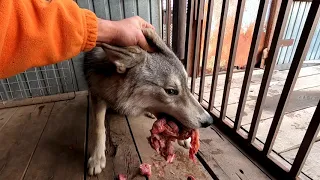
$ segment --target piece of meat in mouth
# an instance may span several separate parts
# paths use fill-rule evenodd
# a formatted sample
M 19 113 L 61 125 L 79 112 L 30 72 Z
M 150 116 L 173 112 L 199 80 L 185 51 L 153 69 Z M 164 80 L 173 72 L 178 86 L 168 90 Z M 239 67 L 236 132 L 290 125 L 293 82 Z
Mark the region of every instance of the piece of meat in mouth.
M 150 129 L 151 135 L 149 138 L 149 141 L 153 149 L 154 149 L 161 155 L 165 158 L 168 163 L 174 162 L 173 161 L 175 157 L 173 144 L 171 144 L 177 140 L 181 140 L 187 139 L 191 136 L 191 147 L 189 150 L 189 158 L 193 160 L 195 163 L 195 155 L 198 151 L 200 145 L 199 140 L 199 131 L 195 129 L 189 129 L 179 124 L 179 127 L 175 120 L 170 120 L 168 117 L 164 116 L 154 122 L 154 123 L 151 130 Z

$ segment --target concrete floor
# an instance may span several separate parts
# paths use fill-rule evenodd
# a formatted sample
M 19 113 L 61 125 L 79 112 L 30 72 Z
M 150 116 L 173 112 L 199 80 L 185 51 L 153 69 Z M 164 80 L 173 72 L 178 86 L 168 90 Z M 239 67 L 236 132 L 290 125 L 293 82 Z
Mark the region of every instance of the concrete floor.
M 291 164 L 292 163 L 297 152 L 300 144 L 303 138 L 316 106 L 320 98 L 320 64 L 310 66 L 306 66 L 301 69 L 299 76 L 285 112 L 286 112 L 274 145 L 273 150 Z M 289 70 L 274 70 L 272 78 L 269 88 L 257 134 L 257 140 L 263 143 L 265 142 L 280 96 Z M 258 70 L 254 70 L 249 90 L 241 126 L 245 131 L 249 131 L 257 97 L 260 89 L 260 85 L 264 70 L 260 69 Z M 227 109 L 227 117 L 232 121 L 234 121 L 236 113 L 244 75 L 244 72 L 238 72 L 233 74 L 231 87 Z M 320 144 L 320 133 L 312 149 L 304 167 L 303 172 L 308 176 L 314 179 L 320 179 L 320 158 L 319 154 Z M 214 107 L 218 110 L 220 110 L 225 79 L 225 74 L 220 74 L 218 77 L 218 81 Z M 207 76 L 205 79 L 204 100 L 208 102 L 210 96 L 211 76 Z M 196 84 L 196 93 L 199 93 L 200 79 L 197 79 Z

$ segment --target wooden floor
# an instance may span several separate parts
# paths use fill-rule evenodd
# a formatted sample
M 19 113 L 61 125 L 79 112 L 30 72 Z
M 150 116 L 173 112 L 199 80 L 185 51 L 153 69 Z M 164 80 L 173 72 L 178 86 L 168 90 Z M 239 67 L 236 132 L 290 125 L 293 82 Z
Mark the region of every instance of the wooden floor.
M 0 180 L 7 180 L 23 179 L 32 180 L 54 179 L 58 180 L 65 179 L 71 180 L 88 179 L 97 179 L 112 180 L 120 173 L 128 175 L 129 179 L 146 179 L 138 174 L 138 167 L 141 162 L 146 162 L 152 165 L 152 170 L 153 176 L 149 179 L 159 180 L 170 179 L 177 179 L 186 180 L 188 175 L 194 176 L 197 180 L 212 179 L 271 179 L 248 159 L 214 128 L 202 129 L 200 133 L 201 139 L 201 145 L 198 157 L 201 159 L 195 164 L 188 159 L 188 154 L 187 150 L 177 146 L 176 151 L 177 156 L 173 163 L 169 164 L 152 149 L 148 143 L 147 138 L 150 134 L 149 130 L 154 120 L 144 116 L 132 118 L 108 113 L 106 118 L 110 124 L 112 143 L 115 147 L 115 151 L 111 151 L 112 147 L 107 149 L 107 166 L 100 175 L 93 177 L 86 176 L 86 135 L 88 112 L 88 105 L 87 94 L 83 92 L 77 93 L 75 99 L 71 100 L 13 108 L 9 108 L 0 110 Z M 89 143 L 90 145 L 91 134 L 89 130 Z

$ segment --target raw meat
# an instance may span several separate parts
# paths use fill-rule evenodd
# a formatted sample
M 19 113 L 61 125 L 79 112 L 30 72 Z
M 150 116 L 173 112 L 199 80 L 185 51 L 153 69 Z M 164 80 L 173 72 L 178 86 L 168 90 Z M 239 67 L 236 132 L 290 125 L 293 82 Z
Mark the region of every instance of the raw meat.
M 191 147 L 189 150 L 189 158 L 193 160 L 195 163 L 195 155 L 198 151 L 200 145 L 199 140 L 199 131 L 194 129 L 190 130 L 182 129 L 180 130 L 177 124 L 172 121 L 168 121 L 164 118 L 161 118 L 154 122 L 154 123 L 151 130 L 150 129 L 151 135 L 152 136 L 148 138 L 152 148 L 156 150 L 159 154 L 166 158 L 166 159 L 168 163 L 172 163 L 175 157 L 173 144 L 171 143 L 176 141 L 176 139 L 182 140 L 187 139 L 191 136 Z
M 198 151 L 200 146 L 199 137 L 199 132 L 198 130 L 194 130 L 192 131 L 191 140 L 191 148 L 189 150 L 189 158 L 193 160 L 195 162 L 196 160 L 195 155 Z
M 123 174 L 119 174 L 118 176 L 118 180 L 127 180 L 127 176 Z
M 151 175 L 151 165 L 146 163 L 144 163 L 140 165 L 140 174 L 144 176 L 150 177 Z
M 193 176 L 189 175 L 187 178 L 187 180 L 196 180 Z

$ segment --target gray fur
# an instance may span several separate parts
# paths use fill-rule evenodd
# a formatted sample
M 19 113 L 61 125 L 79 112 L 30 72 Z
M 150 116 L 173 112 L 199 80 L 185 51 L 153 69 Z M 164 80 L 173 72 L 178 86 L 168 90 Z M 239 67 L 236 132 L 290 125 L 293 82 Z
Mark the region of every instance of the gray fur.
M 138 47 L 128 47 L 124 48 L 116 47 L 105 44 L 101 47 L 97 47 L 85 55 L 84 72 L 89 86 L 89 90 L 91 97 L 100 101 L 104 101 L 107 107 L 112 109 L 121 114 L 136 116 L 148 112 L 156 115 L 163 113 L 170 115 L 182 123 L 185 127 L 192 128 L 199 128 L 209 126 L 213 121 L 211 117 L 196 100 L 187 87 L 187 74 L 181 62 L 154 31 L 146 29 L 144 33 L 147 39 L 157 48 L 157 52 L 153 53 L 149 53 Z M 98 163 L 89 163 L 89 174 L 98 174 L 100 169 L 95 165 Z M 179 95 L 170 95 L 166 93 L 165 89 L 173 89 L 178 90 Z M 97 157 L 91 156 L 92 160 L 100 161 L 96 158 L 102 156 L 100 153 Z M 96 119 L 97 124 L 101 124 L 102 119 Z M 95 108 L 96 104 L 92 104 L 94 110 L 100 108 Z M 100 129 L 103 127 L 94 127 Z M 99 169 L 97 172 L 94 168 Z M 100 111 L 92 113 L 100 113 Z

